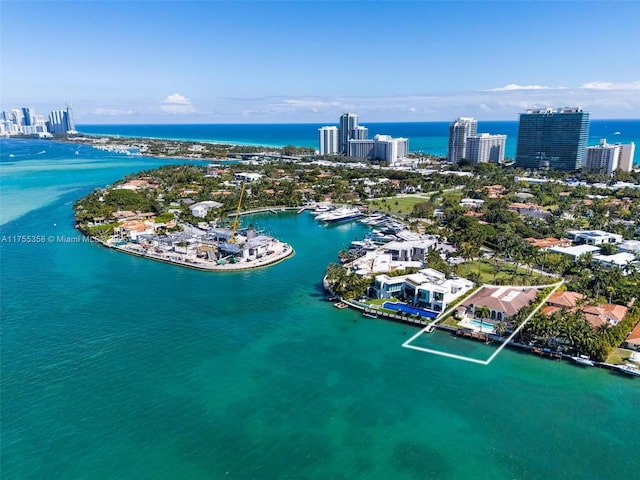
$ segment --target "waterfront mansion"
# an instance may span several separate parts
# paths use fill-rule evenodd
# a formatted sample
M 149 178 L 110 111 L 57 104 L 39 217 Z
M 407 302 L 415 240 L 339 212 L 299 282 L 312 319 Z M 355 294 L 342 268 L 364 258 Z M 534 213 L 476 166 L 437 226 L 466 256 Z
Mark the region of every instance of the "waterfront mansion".
M 375 284 L 370 290 L 370 296 L 377 298 L 394 298 L 403 300 L 416 307 L 442 313 L 456 299 L 474 287 L 474 283 L 466 279 L 457 277 L 447 279 L 443 273 L 431 268 L 426 268 L 412 274 L 391 277 L 385 274 L 375 276 Z

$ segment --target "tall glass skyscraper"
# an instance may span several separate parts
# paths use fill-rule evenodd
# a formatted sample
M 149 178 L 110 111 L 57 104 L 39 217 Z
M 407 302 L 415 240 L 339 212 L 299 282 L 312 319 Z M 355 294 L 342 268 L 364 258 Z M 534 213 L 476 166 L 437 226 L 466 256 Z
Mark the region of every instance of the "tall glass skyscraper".
M 568 171 L 578 170 L 582 167 L 589 130 L 589 113 L 579 108 L 563 108 L 558 110 L 550 109 L 535 109 L 520 114 L 516 158 L 516 166 L 533 169 L 545 168 Z
M 35 118 L 35 114 L 32 108 L 30 107 L 22 107 L 22 121 L 24 126 L 30 126 L 34 124 Z
M 355 132 L 358 127 L 358 115 L 351 113 L 345 113 L 340 116 L 339 131 L 339 143 L 338 147 L 340 152 L 345 155 L 349 154 L 348 150 L 349 146 L 349 140 L 355 138 Z

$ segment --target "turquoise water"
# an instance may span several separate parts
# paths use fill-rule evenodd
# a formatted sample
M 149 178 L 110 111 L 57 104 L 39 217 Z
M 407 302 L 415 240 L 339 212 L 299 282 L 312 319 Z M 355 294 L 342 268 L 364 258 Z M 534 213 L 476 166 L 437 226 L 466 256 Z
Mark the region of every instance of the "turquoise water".
M 378 319 L 368 319 L 323 300 L 320 283 L 325 267 L 355 237 L 362 238 L 364 230 L 357 222 L 324 229 L 307 214 L 290 213 L 257 215 L 249 220 L 294 246 L 297 255 L 279 265 L 256 271 L 219 274 L 193 271 L 114 252 L 93 244 L 53 242 L 34 244 L 0 243 L 1 281 L 1 477 L 9 479 L 221 479 L 329 478 L 336 479 L 607 479 L 630 478 L 638 472 L 640 384 L 639 379 L 505 350 L 487 367 L 404 349 L 400 345 L 417 330 Z M 0 139 L 1 202 L 14 212 L 0 227 L 0 238 L 15 235 L 78 236 L 73 226 L 71 204 L 78 197 L 129 172 L 153 167 L 169 161 L 125 156 L 81 148 L 76 158 L 70 145 Z M 495 348 L 438 332 L 418 338 L 415 344 L 486 359 Z
M 120 135 L 127 137 L 146 137 L 178 139 L 247 145 L 256 145 L 282 147 L 287 144 L 318 149 L 318 129 L 324 125 L 318 124 L 195 124 L 193 125 L 81 125 L 77 127 L 81 132 L 89 134 Z M 446 156 L 450 122 L 419 122 L 369 123 L 360 117 L 360 123 L 369 128 L 369 137 L 373 138 L 374 134 L 386 134 L 391 136 L 409 138 L 409 151 Z M 640 120 L 607 120 L 591 119 L 587 145 L 598 145 L 601 138 L 606 138 L 609 144 L 634 142 L 640 146 Z M 507 135 L 505 156 L 509 158 L 515 158 L 517 144 L 518 120 L 514 121 L 478 121 L 478 132 Z M 640 153 L 636 153 L 635 162 L 640 166 Z

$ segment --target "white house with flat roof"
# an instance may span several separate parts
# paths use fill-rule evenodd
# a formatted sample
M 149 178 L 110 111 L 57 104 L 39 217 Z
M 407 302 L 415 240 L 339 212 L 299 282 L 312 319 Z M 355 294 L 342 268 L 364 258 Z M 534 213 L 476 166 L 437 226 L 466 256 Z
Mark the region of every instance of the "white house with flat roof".
M 569 247 L 553 247 L 549 248 L 549 252 L 558 253 L 570 256 L 575 260 L 584 255 L 590 253 L 592 254 L 600 251 L 600 248 L 593 245 L 583 244 L 585 245 L 577 245 Z
M 640 254 L 640 240 L 625 240 L 617 246 L 619 252 L 623 252 Z
M 485 202 L 481 199 L 463 198 L 460 203 L 460 205 L 464 208 L 479 208 L 483 206 Z
M 206 216 L 209 210 L 221 207 L 222 203 L 217 202 L 213 201 L 204 201 L 196 203 L 189 206 L 190 209 L 193 216 L 203 218 Z
M 569 230 L 567 233 L 567 237 L 572 239 L 574 243 L 578 244 L 601 245 L 607 243 L 621 243 L 623 240 L 623 236 L 618 234 L 607 232 L 600 230 Z
M 385 252 L 391 255 L 393 261 L 417 261 L 424 262 L 426 255 L 430 249 L 436 248 L 437 243 L 437 239 L 430 238 L 426 239 L 407 241 L 393 241 L 386 244 L 383 246 Z
M 262 176 L 262 175 L 258 173 L 246 172 L 239 172 L 234 174 L 234 180 L 239 181 L 250 183 L 259 180 Z
M 618 268 L 622 270 L 624 274 L 631 273 L 626 271 L 630 265 L 634 265 L 636 268 L 640 268 L 640 262 L 636 261 L 636 256 L 632 253 L 626 252 L 623 252 L 612 255 L 594 255 L 591 263 L 598 263 L 607 268 Z
M 473 282 L 463 278 L 446 279 L 444 274 L 436 270 L 428 268 L 413 274 L 391 277 L 385 274 L 376 276 L 372 293 L 375 298 L 388 298 L 392 297 L 406 301 L 414 306 L 437 312 L 443 312 L 456 299 L 474 287 Z

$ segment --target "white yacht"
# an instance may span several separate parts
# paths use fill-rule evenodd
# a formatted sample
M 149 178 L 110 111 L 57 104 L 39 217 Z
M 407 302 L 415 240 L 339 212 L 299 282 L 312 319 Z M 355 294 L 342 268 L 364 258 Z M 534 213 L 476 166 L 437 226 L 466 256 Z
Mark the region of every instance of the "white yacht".
M 329 212 L 318 215 L 316 217 L 317 220 L 328 223 L 335 223 L 352 220 L 360 217 L 364 214 L 356 207 L 341 207 L 333 210 Z

